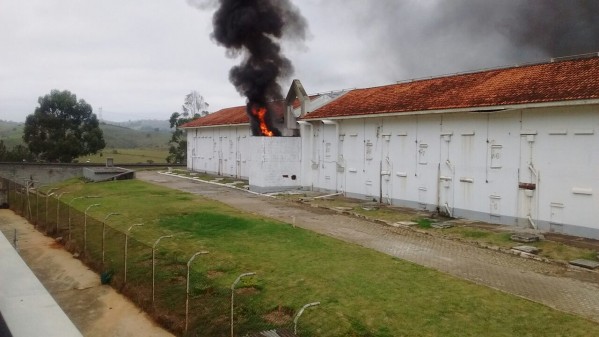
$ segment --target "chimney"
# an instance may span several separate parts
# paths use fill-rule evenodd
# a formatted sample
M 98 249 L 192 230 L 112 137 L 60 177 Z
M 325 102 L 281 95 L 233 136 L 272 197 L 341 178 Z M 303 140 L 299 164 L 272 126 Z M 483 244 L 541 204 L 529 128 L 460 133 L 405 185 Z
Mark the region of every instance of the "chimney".
M 302 117 L 306 114 L 307 110 L 307 104 L 311 101 L 299 79 L 294 79 L 292 83 L 288 93 L 286 97 L 286 101 L 285 124 L 286 128 L 291 129 L 299 129 L 299 125 L 297 122 L 297 117 Z M 300 111 L 295 113 L 294 109 L 294 103 L 296 99 L 300 101 Z

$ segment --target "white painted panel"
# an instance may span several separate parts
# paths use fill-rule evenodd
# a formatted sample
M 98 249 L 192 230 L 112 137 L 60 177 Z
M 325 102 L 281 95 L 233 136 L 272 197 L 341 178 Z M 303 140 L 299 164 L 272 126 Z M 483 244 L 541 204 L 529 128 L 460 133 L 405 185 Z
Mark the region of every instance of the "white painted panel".
M 599 207 L 599 196 L 595 193 L 591 194 L 578 192 L 599 191 L 599 134 L 590 131 L 599 128 L 599 106 L 591 106 L 571 107 L 544 109 L 533 109 L 523 114 L 523 127 L 530 128 L 535 128 L 539 131 L 535 144 L 535 164 L 542 178 L 538 189 L 539 197 L 539 211 L 538 218 L 542 221 L 555 222 L 555 213 L 560 211 L 550 205 L 561 202 L 564 206 L 559 215 L 563 228 L 554 226 L 554 230 L 568 230 L 568 225 L 578 226 L 599 229 Z M 568 130 L 567 134 L 557 136 L 549 134 L 557 129 Z

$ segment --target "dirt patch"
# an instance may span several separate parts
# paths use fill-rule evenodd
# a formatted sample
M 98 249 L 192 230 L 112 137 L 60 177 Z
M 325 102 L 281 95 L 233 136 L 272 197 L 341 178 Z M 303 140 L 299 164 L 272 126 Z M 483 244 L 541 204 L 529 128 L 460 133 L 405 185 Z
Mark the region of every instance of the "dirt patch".
M 48 247 L 54 249 L 64 249 L 64 247 L 60 242 L 56 241 L 53 241 L 49 243 Z
M 279 306 L 267 314 L 263 316 L 266 321 L 273 324 L 278 325 L 283 325 L 291 322 L 293 318 L 294 311 L 290 307 Z
M 235 289 L 235 293 L 241 295 L 251 295 L 259 293 L 259 289 L 258 289 L 254 287 L 242 287 L 244 288 L 239 288 Z
M 220 277 L 225 274 L 223 273 L 225 272 L 215 270 L 211 270 L 207 272 L 207 277 L 210 279 L 215 279 Z

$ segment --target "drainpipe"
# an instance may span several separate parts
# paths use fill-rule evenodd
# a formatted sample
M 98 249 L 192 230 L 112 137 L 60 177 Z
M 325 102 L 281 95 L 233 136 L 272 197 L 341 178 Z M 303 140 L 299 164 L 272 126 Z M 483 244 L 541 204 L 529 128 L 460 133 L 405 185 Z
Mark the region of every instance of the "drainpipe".
M 313 161 L 313 139 L 314 138 L 313 133 L 313 124 L 309 122 L 305 121 L 297 121 L 297 123 L 303 126 L 309 126 L 310 128 L 309 141 L 309 149 L 310 153 L 309 156 L 311 165 L 310 168 L 310 173 Z M 313 190 L 313 186 L 312 179 L 310 179 L 311 186 L 311 190 Z
M 338 141 L 339 133 L 339 123 L 335 121 L 331 120 L 330 120 L 324 119 L 326 120 L 322 120 L 322 123 L 326 125 L 335 125 L 336 129 L 336 137 Z

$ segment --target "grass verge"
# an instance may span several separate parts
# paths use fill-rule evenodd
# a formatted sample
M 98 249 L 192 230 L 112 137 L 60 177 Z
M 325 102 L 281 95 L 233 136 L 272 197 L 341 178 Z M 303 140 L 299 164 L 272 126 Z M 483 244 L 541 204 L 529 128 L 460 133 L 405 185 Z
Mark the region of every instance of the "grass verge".
M 236 292 L 236 330 L 240 335 L 281 326 L 289 327 L 293 315 L 305 303 L 320 301 L 321 305 L 304 313 L 300 322 L 300 336 L 563 336 L 580 336 L 599 335 L 599 325 L 584 319 L 459 279 L 358 246 L 347 243 L 269 219 L 242 212 L 215 201 L 137 181 L 122 181 L 88 184 L 72 181 L 64 184 L 61 190 L 70 192 L 72 197 L 91 195 L 102 196 L 96 200 L 79 199 L 72 203 L 77 209 L 84 210 L 91 202 L 101 204 L 89 212 L 90 217 L 100 220 L 109 212 L 118 212 L 123 215 L 110 217 L 110 226 L 119 230 L 107 244 L 107 261 L 115 261 L 109 268 L 116 274 L 114 283 L 161 322 L 176 331 L 182 331 L 184 317 L 186 262 L 196 251 L 206 250 L 211 253 L 197 258 L 191 266 L 190 309 L 191 315 L 189 335 L 214 336 L 227 336 L 229 332 L 229 305 L 231 284 L 240 273 L 255 272 L 257 276 L 242 280 Z M 162 240 L 157 254 L 156 302 L 151 304 L 151 245 L 161 235 L 175 235 L 172 239 Z M 133 223 L 145 224 L 132 230 L 129 249 L 129 266 L 126 286 L 122 281 L 122 235 Z M 98 249 L 99 231 L 97 222 L 87 235 L 91 235 L 89 249 Z

